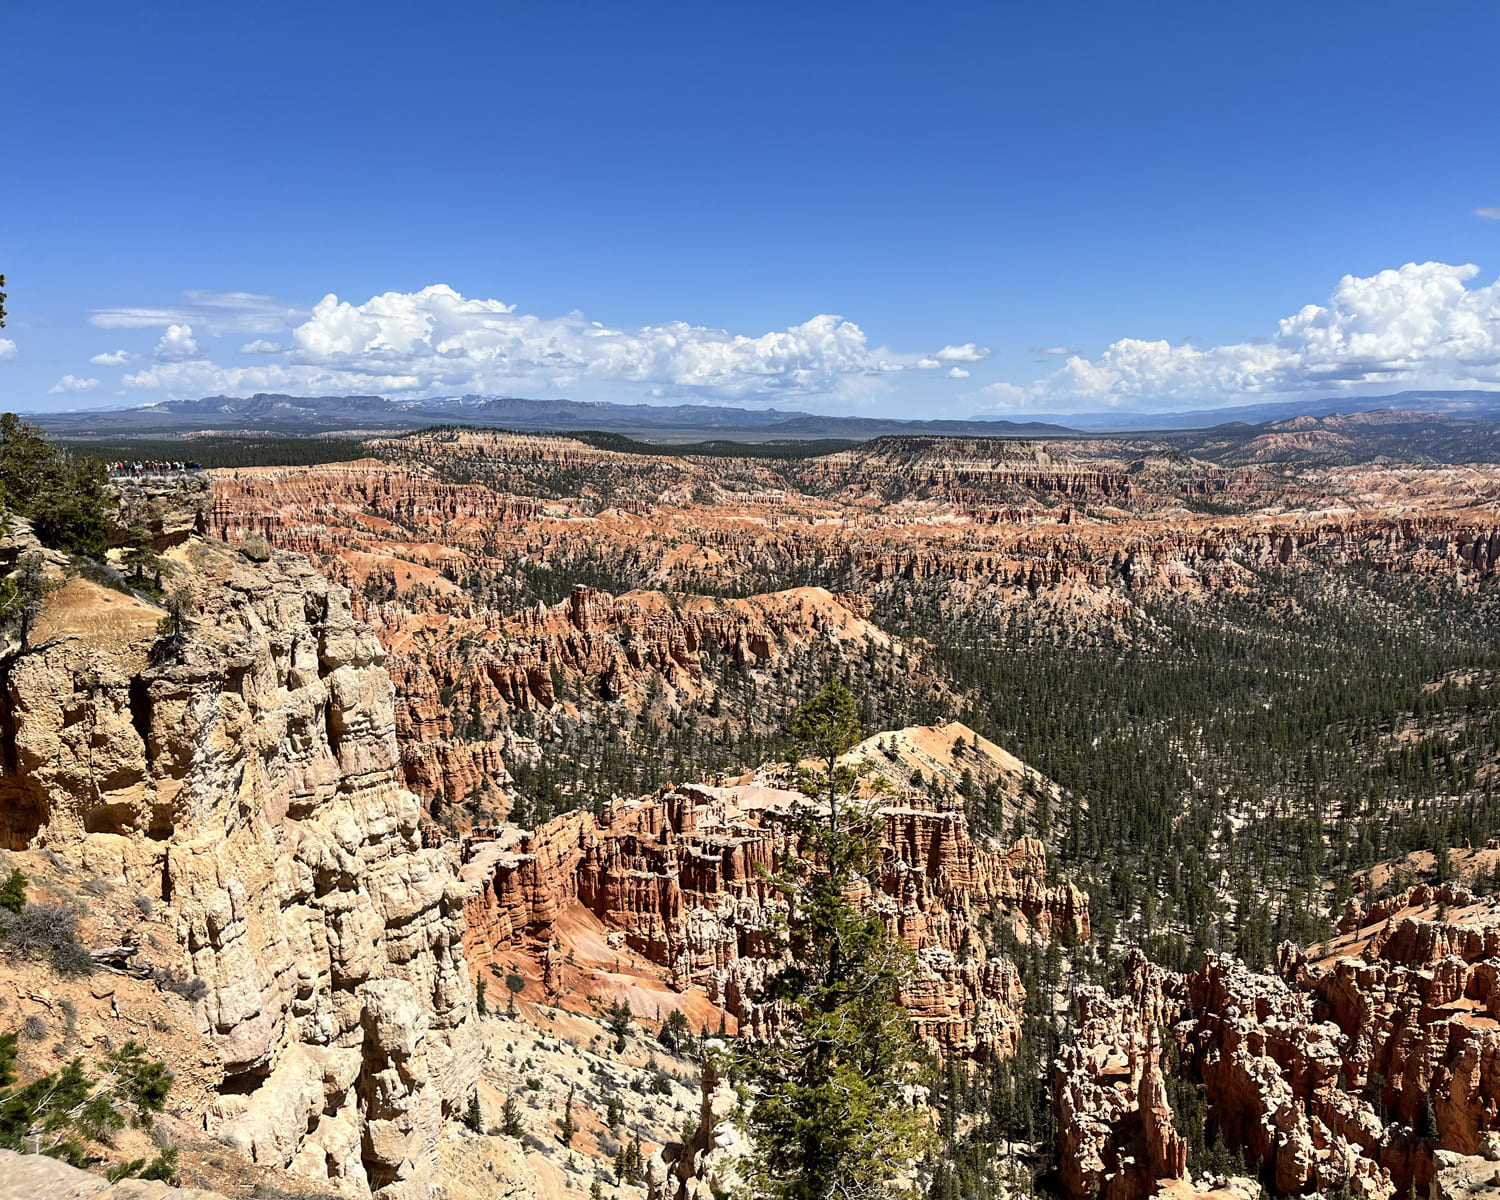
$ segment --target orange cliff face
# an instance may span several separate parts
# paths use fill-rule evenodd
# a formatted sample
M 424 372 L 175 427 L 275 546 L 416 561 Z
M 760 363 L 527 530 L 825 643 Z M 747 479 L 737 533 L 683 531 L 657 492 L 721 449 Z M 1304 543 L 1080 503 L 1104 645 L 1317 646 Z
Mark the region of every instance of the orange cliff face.
M 676 990 L 699 988 L 746 1026 L 760 1028 L 774 1017 L 757 1006 L 753 996 L 780 961 L 769 927 L 786 912 L 784 899 L 767 878 L 797 849 L 792 817 L 809 802 L 797 794 L 756 782 L 725 787 L 685 786 L 611 807 L 600 817 L 578 812 L 556 818 L 529 834 L 508 830 L 495 840 L 470 839 L 465 847 L 467 950 L 477 968 L 523 955 L 552 960 L 568 952 L 565 913 L 585 909 L 618 943 L 655 964 Z M 916 968 L 902 995 L 925 1042 L 942 1055 L 1007 1056 L 1015 1051 L 1024 992 L 1013 962 L 990 957 L 970 934 L 979 913 L 998 905 L 1023 915 L 1039 936 L 1089 936 L 1086 899 L 1075 887 L 1045 887 L 1045 852 L 1040 842 L 1026 837 L 1004 852 L 984 851 L 972 841 L 961 807 L 915 799 L 884 809 L 883 860 L 867 901 L 915 952 Z
M 406 784 L 426 800 L 487 795 L 504 811 L 511 783 L 503 758 L 515 745 L 494 734 L 512 712 L 556 712 L 572 693 L 638 705 L 652 684 L 662 684 L 678 703 L 701 699 L 712 687 L 712 662 L 726 657 L 739 667 L 777 664 L 785 654 L 820 639 L 889 645 L 891 641 L 868 620 L 868 604 L 858 596 L 808 587 L 734 600 L 636 590 L 617 597 L 583 586 L 553 607 L 508 603 L 504 594 L 477 600 L 458 585 L 540 552 L 555 539 L 554 529 L 577 525 L 576 505 L 504 495 L 482 485 L 442 484 L 417 471 L 363 460 L 314 468 L 251 468 L 216 472 L 212 530 L 232 544 L 252 534 L 315 556 L 325 575 L 351 588 L 355 610 L 379 635 L 397 691 L 396 718 Z
M 1140 600 L 1254 590 L 1265 567 L 1314 572 L 1357 563 L 1385 573 L 1442 574 L 1473 583 L 1500 569 L 1500 467 L 1377 466 L 1291 469 L 1228 468 L 1112 442 L 1037 443 L 889 438 L 835 455 L 773 466 L 755 460 L 650 458 L 606 452 L 563 438 L 471 433 L 444 439 L 425 435 L 378 444 L 392 458 L 306 468 L 253 468 L 214 472 L 213 532 L 234 543 L 250 531 L 315 558 L 330 577 L 423 619 L 508 617 L 533 606 L 516 590 L 518 568 L 570 571 L 581 561 L 676 594 L 734 589 L 773 592 L 775 579 L 841 569 L 866 597 L 932 585 L 949 588 L 954 603 L 1023 608 L 1052 604 L 1067 621 L 1125 622 Z M 1202 513 L 1190 506 L 1206 500 L 1225 512 Z M 438 472 L 480 482 L 443 483 Z

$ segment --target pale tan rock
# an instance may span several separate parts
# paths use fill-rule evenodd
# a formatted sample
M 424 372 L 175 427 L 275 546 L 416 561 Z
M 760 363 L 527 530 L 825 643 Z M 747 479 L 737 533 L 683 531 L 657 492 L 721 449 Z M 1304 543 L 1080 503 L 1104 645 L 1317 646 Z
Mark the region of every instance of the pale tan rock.
M 22 1155 L 6 1149 L 0 1149 L 0 1200 L 226 1200 L 221 1194 L 196 1188 L 178 1188 L 159 1181 L 127 1180 L 112 1184 L 102 1177 L 76 1168 L 46 1155 Z
M 46 846 L 158 902 L 155 916 L 177 932 L 184 957 L 158 964 L 207 983 L 196 1015 L 223 1068 L 224 1084 L 206 1119 L 209 1132 L 253 1161 L 319 1179 L 347 1179 L 391 1200 L 426 1200 L 441 1123 L 461 1109 L 477 1078 L 478 1054 L 463 946 L 463 891 L 444 852 L 422 847 L 417 799 L 400 786 L 392 691 L 378 639 L 350 613 L 348 593 L 287 553 L 255 565 L 222 544 L 190 541 L 170 552 L 197 604 L 189 635 L 176 646 L 101 647 L 86 636 L 63 636 L 20 656 L 10 674 L 7 698 L 16 731 L 16 770 L 0 770 L 0 842 Z
M 1500 1195 L 1500 1168 L 1488 1157 L 1463 1155 L 1452 1151 L 1440 1150 L 1435 1155 L 1436 1165 L 1429 1191 L 1430 1200 L 1493 1200 Z
M 111 544 L 123 545 L 134 530 L 144 530 L 158 551 L 180 544 L 193 535 L 206 532 L 213 505 L 213 497 L 209 477 L 203 472 L 169 471 L 146 473 L 140 476 L 118 476 L 111 479 L 109 487 L 116 500 L 115 528 Z
M 737 1195 L 744 1189 L 742 1167 L 752 1149 L 737 1121 L 739 1096 L 718 1074 L 717 1057 L 724 1047 L 713 1042 L 702 1064 L 699 1125 L 689 1143 L 669 1143 L 650 1154 L 646 1166 L 646 1200 L 710 1200 L 714 1196 Z

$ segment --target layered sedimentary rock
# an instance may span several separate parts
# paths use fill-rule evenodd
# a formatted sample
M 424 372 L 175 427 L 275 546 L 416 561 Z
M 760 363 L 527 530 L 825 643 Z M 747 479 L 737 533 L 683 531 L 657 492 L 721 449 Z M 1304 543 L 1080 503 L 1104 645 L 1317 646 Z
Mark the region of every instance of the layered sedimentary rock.
M 397 685 L 397 725 L 406 784 L 425 800 L 508 796 L 510 782 L 494 732 L 520 713 L 549 712 L 574 697 L 639 704 L 653 686 L 683 703 L 703 696 L 721 662 L 773 666 L 789 651 L 823 637 L 888 642 L 870 622 L 864 600 L 811 587 L 735 600 L 639 591 L 617 597 L 581 586 L 557 606 L 526 605 L 495 581 L 520 562 L 544 564 L 557 545 L 585 534 L 586 553 L 614 555 L 616 539 L 609 529 L 581 527 L 575 500 L 546 505 L 475 484 L 445 484 L 417 471 L 364 460 L 300 470 L 265 468 L 215 472 L 212 530 L 232 545 L 254 536 L 315 557 L 323 574 L 352 588 L 355 615 L 371 624 L 388 652 L 387 665 Z M 552 467 L 569 470 L 565 453 Z M 560 439 L 532 439 L 545 448 Z
M 883 437 L 851 449 L 811 460 L 799 473 L 799 480 L 810 487 L 838 487 L 853 498 L 868 491 L 893 488 L 928 499 L 940 498 L 960 504 L 992 504 L 997 495 L 1039 495 L 1090 501 L 1128 501 L 1136 491 L 1130 474 L 1115 464 L 1095 465 L 1068 455 L 1053 455 L 1042 442 L 970 438 L 927 438 Z M 1204 473 L 1213 471 L 1203 463 Z
M 868 606 L 855 595 L 834 595 L 822 588 L 805 588 L 735 600 L 669 596 L 653 592 L 633 592 L 617 598 L 588 587 L 575 587 L 565 603 L 480 622 L 479 628 L 490 635 L 468 655 L 431 654 L 424 660 L 428 671 L 458 704 L 486 712 L 551 708 L 558 700 L 555 673 L 570 672 L 609 698 L 633 695 L 650 679 L 661 679 L 668 687 L 690 693 L 699 688 L 718 657 L 729 657 L 737 665 L 758 662 L 774 664 L 789 650 L 818 638 L 889 645 L 887 636 L 868 622 Z M 376 630 L 389 630 L 388 613 L 371 613 Z M 405 640 L 393 636 L 398 654 L 406 650 Z
M 518 948 L 547 954 L 557 937 L 560 916 L 570 904 L 580 903 L 635 950 L 666 970 L 677 987 L 697 985 L 751 1028 L 768 1018 L 753 1001 L 759 987 L 780 962 L 768 929 L 786 902 L 767 877 L 799 848 L 793 819 L 808 801 L 763 782 L 728 787 L 686 786 L 608 808 L 601 817 L 579 812 L 556 818 L 529 834 L 510 831 L 494 841 L 470 840 L 463 873 L 473 890 L 467 909 L 468 953 L 472 962 L 497 961 Z M 1038 935 L 1088 937 L 1087 900 L 1073 886 L 1047 888 L 1044 848 L 1028 837 L 1002 853 L 983 850 L 970 837 L 960 802 L 912 797 L 883 807 L 883 861 L 866 900 L 916 952 L 917 970 L 902 995 L 925 1042 L 946 1056 L 1008 1055 L 1015 1047 L 1024 993 L 1014 965 L 1006 958 L 987 958 L 980 940 L 972 936 L 978 916 L 994 907 L 1021 914 Z
M 214 535 L 233 542 L 252 532 L 260 533 L 279 545 L 301 538 L 298 549 L 312 554 L 338 545 L 326 536 L 330 528 L 349 521 L 376 536 L 394 526 L 439 529 L 456 524 L 469 531 L 532 520 L 540 515 L 540 506 L 530 499 L 500 494 L 485 486 L 447 483 L 370 458 L 348 463 L 302 468 L 239 468 L 212 472 L 214 499 L 210 521 Z
M 1142 602 L 1256 592 L 1267 569 L 1317 573 L 1351 567 L 1476 584 L 1500 571 L 1500 474 L 1485 467 L 1306 467 L 1290 473 L 1222 467 L 1132 439 L 1043 443 L 974 439 L 882 439 L 847 452 L 779 466 L 760 460 L 651 458 L 603 451 L 569 439 L 471 432 L 407 437 L 377 444 L 393 462 L 371 459 L 298 470 L 264 468 L 214 472 L 213 531 L 233 543 L 252 531 L 314 557 L 325 572 L 372 602 L 370 618 L 393 653 L 421 643 L 410 672 L 443 667 L 433 652 L 469 640 L 516 640 L 525 650 L 510 667 L 496 666 L 495 691 L 511 705 L 548 705 L 550 651 L 509 620 L 533 607 L 523 580 L 531 573 L 626 578 L 666 592 L 772 591 L 789 577 L 840 577 L 866 597 L 937 586 L 950 606 L 1045 612 L 1067 629 L 1099 633 L 1129 624 Z M 664 628 L 657 638 L 647 620 L 637 662 L 610 653 L 579 668 L 586 685 L 598 677 L 607 693 L 625 695 L 635 674 L 683 677 L 681 637 Z M 1193 511 L 1206 502 L 1224 512 Z
M 1251 599 L 1279 574 L 1395 573 L 1471 588 L 1500 571 L 1500 472 L 1484 467 L 1305 467 L 1285 472 L 1214 465 L 1144 439 L 1087 439 L 1053 443 L 982 439 L 886 438 L 843 453 L 794 462 L 634 455 L 602 450 L 568 438 L 469 431 L 422 433 L 369 444 L 382 457 L 306 468 L 215 470 L 211 530 L 234 545 L 251 535 L 311 556 L 324 574 L 352 589 L 355 614 L 376 628 L 398 686 L 397 724 L 405 781 L 426 802 L 478 799 L 470 811 L 507 812 L 512 789 L 503 762 L 503 735 L 541 716 L 554 724 L 604 704 L 640 709 L 661 694 L 668 709 L 710 708 L 727 658 L 746 672 L 772 667 L 849 619 L 790 581 L 838 582 L 838 604 L 863 619 L 870 604 L 935 600 L 957 619 L 1018 619 L 1081 639 L 1129 636 L 1155 604 Z M 556 604 L 537 606 L 580 578 L 609 582 L 618 595 L 584 589 Z M 850 625 L 840 637 L 871 637 L 873 628 Z
M 398 689 L 397 721 L 407 785 L 429 799 L 441 788 L 451 800 L 488 786 L 503 794 L 510 784 L 499 742 L 483 733 L 516 715 L 574 708 L 574 695 L 639 705 L 654 685 L 683 703 L 713 687 L 716 671 L 725 663 L 775 666 L 789 652 L 819 639 L 888 645 L 890 640 L 867 619 L 860 599 L 811 588 L 730 601 L 639 592 L 617 597 L 579 586 L 558 606 L 523 610 L 505 617 L 471 609 L 450 613 L 436 639 L 421 636 L 430 623 L 395 603 L 367 607 L 366 616 L 390 648 L 388 664 Z M 473 720 L 473 729 L 456 729 Z
M 167 471 L 112 477 L 109 487 L 116 500 L 113 543 L 120 546 L 133 536 L 144 532 L 158 551 L 180 544 L 194 534 L 205 534 L 213 505 L 213 495 L 209 478 L 204 472 Z
M 1419 886 L 1344 922 L 1344 934 L 1315 961 L 1289 945 L 1282 947 L 1276 971 L 1252 972 L 1234 960 L 1210 954 L 1202 970 L 1182 977 L 1133 959 L 1122 999 L 1111 1001 L 1096 989 L 1081 989 L 1084 1020 L 1076 1045 L 1064 1049 L 1053 1074 L 1064 1184 L 1071 1196 L 1149 1194 L 1159 1180 L 1184 1177 L 1174 1158 L 1140 1146 L 1171 1147 L 1175 1136 L 1169 1111 L 1152 1114 L 1139 1082 L 1171 1062 L 1204 1091 L 1211 1129 L 1253 1164 L 1263 1164 L 1282 1193 L 1349 1188 L 1353 1195 L 1383 1200 L 1412 1186 L 1427 1189 L 1442 1153 L 1477 1155 L 1500 1128 L 1500 909 L 1459 889 Z
M 173 551 L 174 579 L 194 596 L 195 614 L 176 632 L 157 630 L 161 611 L 76 580 L 49 605 L 36 645 L 7 663 L 0 700 L 0 807 L 5 845 L 44 847 L 169 909 L 176 921 L 180 957 L 156 964 L 205 981 L 197 1019 L 223 1070 L 218 1098 L 205 1118 L 209 1131 L 250 1159 L 318 1180 L 342 1180 L 392 1200 L 427 1197 L 441 1120 L 462 1106 L 478 1070 L 463 946 L 463 890 L 443 852 L 421 848 L 416 798 L 400 786 L 391 686 L 377 638 L 351 615 L 348 594 L 290 554 L 257 565 L 220 543 L 192 540 Z
M 509 783 L 500 743 L 484 734 L 516 713 L 548 712 L 580 695 L 640 705 L 651 686 L 662 687 L 681 702 L 703 695 L 722 664 L 775 666 L 791 651 L 819 640 L 888 646 L 891 640 L 867 620 L 868 608 L 858 597 L 809 588 L 732 600 L 637 591 L 617 598 L 588 587 L 577 587 L 557 606 L 531 608 L 506 616 L 468 606 L 453 608 L 438 625 L 398 603 L 367 605 L 363 612 L 389 649 L 388 666 L 397 686 L 396 718 L 407 785 L 429 799 L 440 790 L 453 800 L 485 786 L 505 793 Z
M 420 435 L 382 445 L 406 468 L 371 460 L 289 472 L 278 467 L 215 472 L 214 530 L 231 542 L 255 529 L 280 545 L 321 556 L 357 590 L 374 576 L 422 608 L 444 609 L 476 570 L 484 574 L 520 559 L 539 565 L 585 559 L 619 564 L 662 585 L 732 584 L 763 572 L 845 562 L 861 590 L 892 581 L 947 581 L 966 594 L 996 589 L 1036 592 L 1073 583 L 1138 597 L 1255 586 L 1243 568 L 1322 568 L 1362 562 L 1379 570 L 1487 577 L 1500 567 L 1500 479 L 1492 467 L 1309 467 L 1290 475 L 1224 468 L 1126 441 L 1041 444 L 1000 440 L 887 438 L 777 472 L 749 460 L 653 459 L 607 452 L 561 438 L 472 433 L 448 438 Z M 521 496 L 475 483 L 446 484 L 423 473 L 431 462 L 453 475 L 545 492 L 556 499 Z M 1192 512 L 1181 505 L 1203 496 L 1244 509 L 1232 514 Z M 594 496 L 602 490 L 614 503 L 601 508 Z

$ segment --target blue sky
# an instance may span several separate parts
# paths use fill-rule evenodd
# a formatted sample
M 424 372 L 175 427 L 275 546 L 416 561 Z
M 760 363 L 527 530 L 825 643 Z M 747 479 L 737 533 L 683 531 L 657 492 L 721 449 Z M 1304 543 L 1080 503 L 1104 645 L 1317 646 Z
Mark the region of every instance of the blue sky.
M 10 318 L 0 343 L 0 402 L 19 409 L 114 406 L 227 391 L 368 392 L 410 397 L 470 392 L 623 400 L 705 401 L 907 416 L 1182 408 L 1410 387 L 1500 387 L 1500 118 L 1493 76 L 1500 8 L 1490 3 L 906 5 L 500 4 L 73 4 L 0 2 L 1 268 L 8 276 Z

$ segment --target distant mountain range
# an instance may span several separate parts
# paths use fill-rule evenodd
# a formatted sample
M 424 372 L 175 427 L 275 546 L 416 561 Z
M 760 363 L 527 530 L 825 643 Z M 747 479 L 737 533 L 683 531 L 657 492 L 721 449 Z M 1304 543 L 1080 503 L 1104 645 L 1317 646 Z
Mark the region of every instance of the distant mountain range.
M 1006 420 L 916 421 L 818 415 L 804 412 L 689 405 L 666 406 L 477 396 L 398 402 L 375 396 L 300 397 L 261 393 L 245 398 L 220 396 L 196 400 L 170 401 L 129 409 L 34 414 L 30 419 L 56 435 L 70 437 L 181 434 L 195 432 L 294 434 L 400 431 L 436 425 L 462 424 L 525 431 L 605 431 L 658 441 L 696 441 L 706 437 L 742 441 L 799 440 L 830 437 L 859 440 L 901 432 L 969 436 L 1059 436 L 1072 432 L 1065 426 L 1034 421 L 1019 423 Z
M 1236 422 L 1255 425 L 1307 416 L 1327 416 L 1384 410 L 1487 419 L 1500 419 L 1500 390 L 1407 391 L 1378 397 L 1344 397 L 1264 403 L 1252 405 L 1151 414 L 1135 412 L 1099 412 L 1047 418 L 1066 421 L 1073 429 L 1094 432 L 1113 432 L 1205 429 Z
M 364 395 L 305 397 L 275 394 L 168 401 L 137 408 L 36 414 L 30 418 L 54 434 L 66 437 L 157 436 L 203 432 L 299 435 L 396 432 L 435 425 L 458 424 L 531 431 L 605 431 L 657 442 L 691 442 L 707 438 L 744 441 L 795 441 L 832 438 L 862 440 L 895 434 L 920 435 L 1053 437 L 1081 434 L 1195 430 L 1383 410 L 1484 420 L 1500 420 L 1500 391 L 1410 391 L 1380 397 L 1315 399 L 1158 414 L 1127 412 L 1089 413 L 1019 422 L 1007 419 L 919 420 L 821 415 L 799 411 L 692 405 L 657 405 L 474 396 L 402 401 Z

